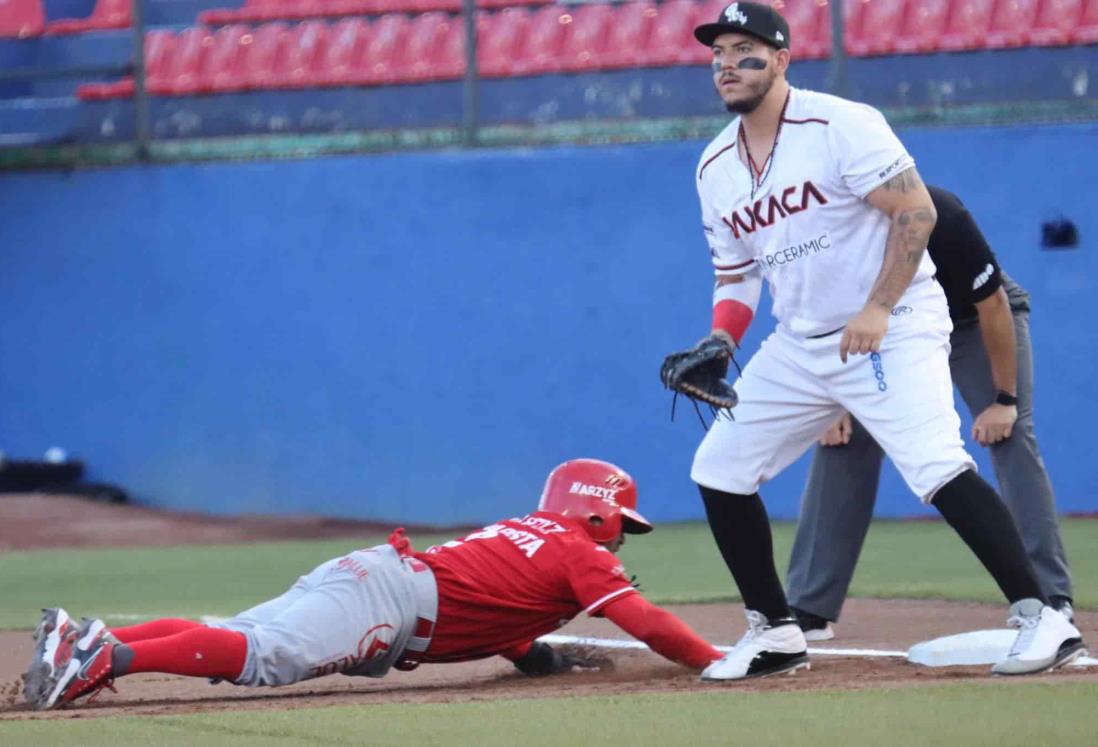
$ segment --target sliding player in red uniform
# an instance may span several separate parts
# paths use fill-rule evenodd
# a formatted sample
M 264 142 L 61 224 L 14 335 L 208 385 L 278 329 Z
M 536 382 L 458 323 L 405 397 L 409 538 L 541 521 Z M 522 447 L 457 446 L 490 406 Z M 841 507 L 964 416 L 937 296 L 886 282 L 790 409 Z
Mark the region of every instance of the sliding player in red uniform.
M 614 554 L 623 545 L 626 533 L 643 534 L 653 527 L 637 510 L 634 479 L 615 465 L 595 460 L 572 460 L 550 472 L 536 513 L 495 523 L 465 537 L 417 553 L 398 528 L 384 544 L 330 560 L 299 579 L 286 593 L 219 624 L 206 625 L 183 619 L 162 619 L 110 631 L 101 620 L 87 619 L 78 625 L 61 608 L 46 609 L 35 633 L 36 652 L 26 677 L 25 698 L 41 709 L 53 708 L 111 685 L 117 677 L 140 672 L 158 672 L 225 680 L 248 686 L 278 686 L 335 673 L 382 678 L 391 668 L 410 669 L 421 663 L 454 662 L 502 655 L 527 675 L 547 674 L 571 670 L 577 661 L 535 639 L 564 625 L 580 612 L 607 618 L 669 660 L 700 670 L 722 656 L 677 617 L 645 600 L 635 589 Z

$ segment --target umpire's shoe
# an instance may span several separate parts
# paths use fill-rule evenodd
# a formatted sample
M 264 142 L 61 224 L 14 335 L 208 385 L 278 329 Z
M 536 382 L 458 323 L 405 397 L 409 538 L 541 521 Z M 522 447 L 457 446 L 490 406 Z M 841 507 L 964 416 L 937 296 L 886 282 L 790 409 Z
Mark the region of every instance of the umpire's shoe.
M 727 655 L 705 668 L 701 676 L 702 681 L 723 681 L 762 677 L 785 673 L 791 674 L 801 669 L 810 669 L 805 636 L 794 618 L 777 619 L 771 622 L 761 613 L 747 609 L 748 630 Z
M 1040 600 L 1031 598 L 1018 601 L 1011 605 L 1008 625 L 1019 629 L 1018 635 L 1006 658 L 991 669 L 994 675 L 1019 675 L 1048 671 L 1066 665 L 1085 653 L 1081 633 L 1060 611 L 1043 604 Z

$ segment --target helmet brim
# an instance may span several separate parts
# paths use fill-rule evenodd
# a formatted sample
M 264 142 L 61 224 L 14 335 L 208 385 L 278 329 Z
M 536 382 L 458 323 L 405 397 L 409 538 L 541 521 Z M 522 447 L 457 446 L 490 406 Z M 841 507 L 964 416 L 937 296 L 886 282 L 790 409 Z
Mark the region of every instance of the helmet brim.
M 636 510 L 625 507 L 621 507 L 620 511 L 623 519 L 622 526 L 624 532 L 632 534 L 644 534 L 653 531 L 653 527 L 651 523 Z

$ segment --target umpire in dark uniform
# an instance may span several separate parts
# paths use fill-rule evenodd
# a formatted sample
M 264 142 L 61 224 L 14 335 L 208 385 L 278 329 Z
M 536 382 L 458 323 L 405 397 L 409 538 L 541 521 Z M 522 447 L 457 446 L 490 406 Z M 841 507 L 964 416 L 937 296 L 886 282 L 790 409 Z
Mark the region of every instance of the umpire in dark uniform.
M 1015 519 L 1040 582 L 1052 605 L 1071 618 L 1072 582 L 1060 536 L 1052 488 L 1035 439 L 1032 406 L 1033 379 L 1028 294 L 1001 270 L 986 240 L 960 199 L 944 189 L 928 186 L 939 219 L 928 241 L 928 251 L 937 268 L 937 279 L 945 291 L 952 320 L 950 367 L 953 381 L 974 417 L 973 438 L 989 448 L 1001 492 Z M 830 622 L 837 621 L 872 517 L 884 452 L 859 422 L 845 414 L 826 434 L 815 451 L 804 496 L 787 581 L 789 602 L 809 640 L 826 640 L 834 636 Z M 893 309 L 893 315 L 905 313 L 902 306 Z

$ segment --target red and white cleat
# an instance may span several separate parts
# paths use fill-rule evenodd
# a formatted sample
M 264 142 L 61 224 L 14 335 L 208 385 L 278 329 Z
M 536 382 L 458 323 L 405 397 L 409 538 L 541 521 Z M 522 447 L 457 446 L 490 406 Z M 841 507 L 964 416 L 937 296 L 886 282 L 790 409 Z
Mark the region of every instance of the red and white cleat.
M 115 640 L 101 620 L 86 618 L 78 629 L 66 613 L 59 609 L 45 611 L 38 630 L 35 635 L 38 645 L 35 658 L 26 676 L 25 697 L 40 710 L 50 709 L 97 692 L 104 687 L 113 688 L 113 652 Z M 38 631 L 48 631 L 41 636 Z
M 63 608 L 49 608 L 43 610 L 41 618 L 33 634 L 35 645 L 34 657 L 24 679 L 24 696 L 27 701 L 40 708 L 43 701 L 48 698 L 53 682 L 60 673 L 65 671 L 71 662 L 78 637 L 79 628 Z

